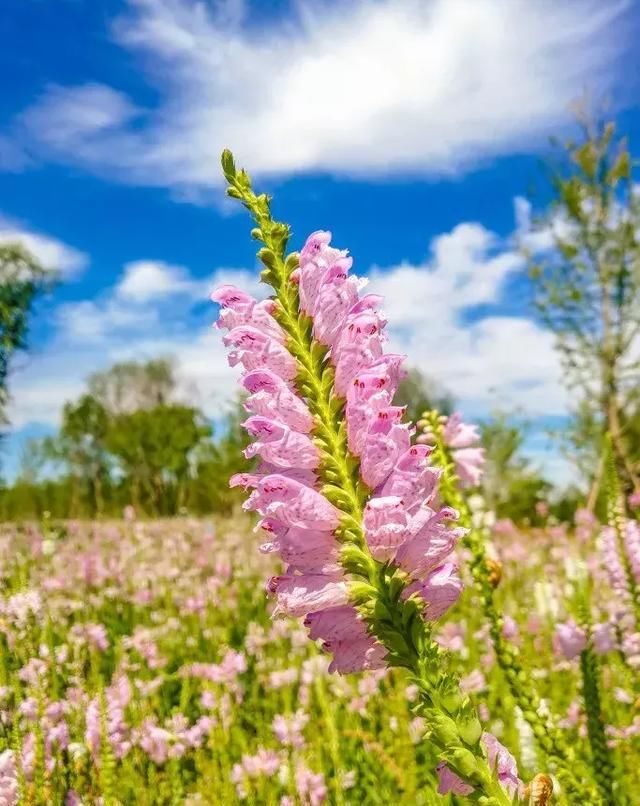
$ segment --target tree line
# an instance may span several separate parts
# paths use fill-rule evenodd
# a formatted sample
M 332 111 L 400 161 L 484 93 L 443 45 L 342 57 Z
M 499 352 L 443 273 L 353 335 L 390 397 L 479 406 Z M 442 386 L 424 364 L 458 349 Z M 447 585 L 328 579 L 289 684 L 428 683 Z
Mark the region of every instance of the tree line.
M 218 422 L 212 424 L 197 407 L 186 405 L 179 399 L 174 368 L 169 359 L 158 359 L 144 363 L 132 362 L 120 363 L 89 378 L 86 391 L 76 400 L 65 403 L 58 434 L 29 442 L 21 471 L 15 482 L 0 492 L 0 516 L 7 520 L 38 515 L 47 510 L 54 517 L 94 517 L 119 515 L 129 504 L 140 514 L 155 516 L 173 515 L 185 510 L 198 513 L 215 511 L 229 512 L 236 498 L 226 485 L 229 475 L 244 468 L 242 453 L 245 443 L 240 407 L 236 405 Z

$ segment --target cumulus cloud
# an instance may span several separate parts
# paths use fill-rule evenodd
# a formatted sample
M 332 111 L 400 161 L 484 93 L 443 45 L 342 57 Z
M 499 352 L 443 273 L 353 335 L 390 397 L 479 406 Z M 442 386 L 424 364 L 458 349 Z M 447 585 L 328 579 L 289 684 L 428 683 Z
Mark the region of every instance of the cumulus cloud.
M 532 416 L 566 413 L 568 400 L 561 382 L 558 360 L 551 335 L 526 316 L 484 316 L 475 320 L 466 315 L 476 307 L 502 300 L 506 281 L 524 270 L 523 257 L 478 223 L 465 223 L 432 240 L 427 258 L 421 265 L 402 264 L 391 268 L 375 268 L 369 272 L 371 290 L 384 296 L 393 347 L 409 355 L 411 363 L 453 391 L 467 413 L 484 416 L 497 408 L 517 408 Z
M 117 295 L 123 299 L 141 303 L 170 295 L 192 294 L 202 285 L 193 281 L 184 267 L 171 265 L 161 261 L 142 260 L 129 263 L 125 266 L 124 273 L 116 289 Z
M 20 360 L 11 383 L 12 396 L 8 413 L 14 429 L 31 424 L 56 426 L 64 402 L 79 395 L 89 375 L 118 361 L 134 360 L 142 361 L 161 356 L 173 356 L 183 398 L 199 404 L 211 418 L 219 416 L 222 407 L 235 393 L 237 373 L 229 369 L 219 334 L 202 323 L 202 317 L 193 315 L 194 308 L 206 300 L 214 288 L 225 283 L 237 285 L 260 297 L 266 295 L 267 287 L 259 284 L 256 273 L 244 269 L 220 268 L 204 279 L 194 277 L 184 268 L 157 261 L 138 261 L 126 264 L 120 279 L 97 298 L 59 304 L 50 314 L 51 337 L 44 346 L 34 349 Z M 203 317 L 208 324 L 216 318 L 216 307 L 211 303 L 209 314 Z
M 77 276 L 88 264 L 89 260 L 86 254 L 50 236 L 36 232 L 18 222 L 0 215 L 0 244 L 13 243 L 20 243 L 38 260 L 45 269 L 58 272 L 65 277 Z
M 214 186 L 220 183 L 219 154 L 223 146 L 232 146 L 241 161 L 257 174 L 285 174 L 322 171 L 370 176 L 394 173 L 443 173 L 457 171 L 497 154 L 515 152 L 567 119 L 567 104 L 588 85 L 597 91 L 610 89 L 624 61 L 630 28 L 620 23 L 630 3 L 620 0 L 604 4 L 591 0 L 563 3 L 546 0 L 356 0 L 350 3 L 300 2 L 285 19 L 275 17 L 255 25 L 243 16 L 241 2 L 208 4 L 191 0 L 129 0 L 129 9 L 112 27 L 118 43 L 142 56 L 159 101 L 148 109 L 116 88 L 100 84 L 49 87 L 15 122 L 15 136 L 28 143 L 31 153 L 74 164 L 130 182 L 184 189 Z

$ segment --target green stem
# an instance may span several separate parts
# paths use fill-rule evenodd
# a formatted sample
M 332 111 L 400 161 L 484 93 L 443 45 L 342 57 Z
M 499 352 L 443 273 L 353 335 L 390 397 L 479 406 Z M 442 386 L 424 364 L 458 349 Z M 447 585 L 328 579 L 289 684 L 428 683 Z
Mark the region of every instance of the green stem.
M 610 752 L 601 715 L 601 703 L 599 685 L 599 662 L 593 650 L 590 646 L 581 653 L 580 664 L 582 679 L 582 688 L 587 720 L 587 730 L 591 751 L 593 771 L 604 803 L 608 806 L 614 806 L 615 802 L 613 795 L 613 766 Z
M 363 529 L 363 510 L 369 491 L 359 478 L 359 462 L 349 453 L 344 415 L 344 402 L 335 395 L 333 387 L 334 370 L 326 360 L 327 349 L 312 338 L 312 320 L 299 311 L 298 289 L 289 277 L 298 264 L 296 254 L 285 258 L 289 227 L 272 219 L 267 195 L 256 196 L 245 171 L 236 171 L 231 154 L 225 151 L 222 159 L 224 175 L 229 183 L 228 194 L 242 201 L 258 224 L 251 234 L 266 246 L 257 253 L 265 267 L 262 277 L 274 290 L 278 305 L 274 315 L 288 336 L 287 347 L 298 363 L 297 389 L 306 400 L 315 421 L 314 440 L 323 455 L 318 474 L 322 483 L 319 491 L 342 512 L 342 521 L 335 534 L 341 545 L 340 561 L 351 578 L 350 587 L 353 602 L 366 620 L 372 633 L 387 648 L 389 665 L 404 667 L 409 671 L 420 690 L 420 712 L 427 720 L 431 740 L 453 771 L 475 788 L 471 800 L 490 806 L 509 806 L 511 801 L 485 761 L 479 744 L 480 724 L 468 698 L 463 696 L 456 680 L 443 670 L 444 655 L 432 638 L 416 597 L 400 598 L 409 579 L 406 574 L 393 565 L 376 562 L 368 551 Z
M 587 582 L 577 598 L 577 605 L 580 623 L 587 637 L 587 644 L 580 656 L 580 666 L 582 681 L 582 692 L 587 722 L 587 730 L 591 752 L 592 769 L 605 806 L 615 806 L 616 800 L 613 795 L 614 787 L 614 767 L 611 751 L 608 745 L 603 721 L 600 691 L 600 665 L 599 660 L 593 648 L 591 611 L 590 606 L 590 598 L 591 584 Z

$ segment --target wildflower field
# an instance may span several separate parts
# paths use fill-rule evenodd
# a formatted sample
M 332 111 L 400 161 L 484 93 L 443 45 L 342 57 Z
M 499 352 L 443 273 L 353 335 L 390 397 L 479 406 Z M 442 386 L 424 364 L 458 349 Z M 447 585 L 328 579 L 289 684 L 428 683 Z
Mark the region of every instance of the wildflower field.
M 272 621 L 263 581 L 276 567 L 269 556 L 260 554 L 246 515 L 223 521 L 184 520 L 54 524 L 46 522 L 18 529 L 4 526 L 1 537 L 2 643 L 0 791 L 3 803 L 250 803 L 435 804 L 447 801 L 436 794 L 438 753 L 427 737 L 425 719 L 414 714 L 418 691 L 401 670 L 383 669 L 366 674 L 341 676 L 328 673 L 330 658 L 310 642 L 302 624 L 286 617 Z M 577 762 L 591 768 L 585 709 L 580 696 L 582 638 L 572 626 L 562 595 L 575 584 L 576 571 L 587 558 L 596 582 L 594 644 L 588 663 L 602 667 L 601 691 L 606 740 L 629 803 L 638 802 L 640 723 L 637 713 L 640 643 L 620 614 L 621 602 L 613 596 L 605 568 L 606 551 L 592 517 L 579 512 L 577 525 L 551 525 L 525 533 L 502 521 L 492 529 L 492 542 L 503 569 L 497 597 L 505 612 L 502 631 L 539 690 L 546 710 L 555 716 L 564 741 L 577 750 Z M 483 729 L 494 733 L 517 758 L 520 777 L 528 781 L 543 767 L 535 740 L 496 663 L 477 596 L 471 585 L 434 634 L 479 712 Z

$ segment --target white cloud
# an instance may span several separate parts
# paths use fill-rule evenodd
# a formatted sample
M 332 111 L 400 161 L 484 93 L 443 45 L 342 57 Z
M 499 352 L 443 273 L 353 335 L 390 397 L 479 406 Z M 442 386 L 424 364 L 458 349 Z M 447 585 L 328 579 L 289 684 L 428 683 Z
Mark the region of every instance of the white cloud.
M 87 266 L 89 259 L 86 254 L 50 236 L 38 233 L 13 220 L 0 215 L 0 243 L 20 243 L 38 260 L 45 269 L 57 271 L 66 277 L 75 276 Z
M 135 119 L 138 113 L 135 107 L 125 95 L 107 86 L 100 84 L 84 84 L 72 88 L 50 85 L 44 90 L 36 104 L 26 110 L 21 117 L 21 123 L 27 131 L 38 132 L 42 140 L 53 153 L 73 155 L 73 161 L 88 162 L 101 158 L 101 143 L 109 142 L 112 148 L 128 148 L 127 143 L 122 141 L 122 128 Z
M 486 316 L 476 319 L 464 319 L 475 306 L 498 302 L 503 296 L 504 282 L 524 269 L 523 258 L 478 224 L 466 223 L 432 240 L 429 258 L 419 266 L 405 264 L 387 269 L 376 268 L 369 273 L 371 290 L 385 296 L 385 310 L 389 318 L 392 347 L 407 354 L 410 362 L 453 392 L 466 412 L 475 416 L 485 415 L 498 408 L 517 408 L 530 415 L 548 415 L 566 412 L 567 400 L 560 376 L 559 364 L 551 335 L 526 316 Z
M 144 303 L 154 299 L 177 294 L 191 294 L 202 285 L 191 280 L 185 267 L 171 265 L 161 261 L 140 260 L 126 264 L 124 273 L 116 289 L 117 295 L 126 300 L 139 303 Z
M 88 300 L 60 305 L 57 310 L 56 314 L 61 331 L 69 342 L 99 342 L 108 341 L 124 331 L 131 333 L 142 332 L 158 321 L 158 312 L 153 309 L 144 309 L 134 308 L 124 305 L 113 299 L 108 299 L 99 302 Z
M 144 109 L 114 88 L 98 84 L 50 88 L 16 123 L 18 135 L 30 144 L 31 151 L 127 181 L 182 189 L 210 187 L 220 184 L 219 155 L 223 146 L 232 146 L 240 161 L 258 175 L 318 171 L 373 175 L 455 172 L 486 158 L 518 150 L 567 120 L 567 104 L 588 86 L 598 91 L 610 89 L 619 75 L 630 39 L 621 17 L 630 4 L 624 0 L 604 4 L 591 0 L 563 3 L 547 0 L 357 0 L 350 3 L 299 2 L 288 18 L 244 26 L 239 2 L 210 5 L 192 0 L 129 0 L 129 11 L 114 25 L 114 36 L 124 46 L 142 55 L 160 100 L 153 109 Z
M 190 314 L 195 304 L 207 301 L 212 289 L 224 283 L 234 284 L 258 296 L 264 296 L 268 288 L 259 284 L 257 274 L 244 269 L 221 268 L 205 279 L 195 278 L 184 268 L 153 261 L 137 261 L 126 265 L 121 280 L 99 298 L 61 304 L 51 313 L 52 336 L 45 346 L 21 357 L 11 382 L 12 398 L 8 412 L 13 428 L 20 428 L 33 423 L 56 426 L 63 403 L 79 395 L 89 375 L 118 361 L 129 360 L 142 361 L 161 356 L 172 356 L 175 360 L 182 397 L 199 405 L 213 418 L 220 415 L 221 407 L 235 394 L 237 374 L 228 367 L 220 335 L 209 327 L 194 324 Z M 175 293 L 175 284 L 178 280 L 187 293 Z M 151 282 L 146 294 L 141 281 L 145 276 Z M 211 304 L 209 321 L 213 322 L 216 308 Z

